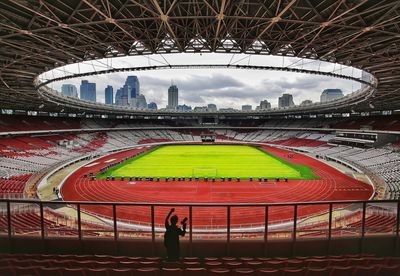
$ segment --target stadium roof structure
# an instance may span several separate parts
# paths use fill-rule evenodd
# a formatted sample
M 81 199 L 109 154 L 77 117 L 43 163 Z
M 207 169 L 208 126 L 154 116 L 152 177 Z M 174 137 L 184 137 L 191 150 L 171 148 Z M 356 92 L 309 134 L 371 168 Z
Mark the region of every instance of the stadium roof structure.
M 92 106 L 88 103 L 68 102 L 38 92 L 36 79 L 39 74 L 63 65 L 107 57 L 161 53 L 202 52 L 241 53 L 290 56 L 334 62 L 359 68 L 374 75 L 377 81 L 373 93 L 358 99 L 350 109 L 359 111 L 378 110 L 391 110 L 400 108 L 400 1 L 343 0 L 270 0 L 266 1 L 192 0 L 181 1 L 173 0 L 67 0 L 2 0 L 0 6 L 0 108 L 31 110 L 42 110 L 51 112 L 70 111 L 81 111 L 116 112 L 116 110 L 108 110 L 102 105 Z M 343 104 L 328 107 L 337 111 L 350 111 L 349 105 Z M 302 112 L 317 107 L 303 107 Z M 292 108 L 284 111 L 291 112 Z

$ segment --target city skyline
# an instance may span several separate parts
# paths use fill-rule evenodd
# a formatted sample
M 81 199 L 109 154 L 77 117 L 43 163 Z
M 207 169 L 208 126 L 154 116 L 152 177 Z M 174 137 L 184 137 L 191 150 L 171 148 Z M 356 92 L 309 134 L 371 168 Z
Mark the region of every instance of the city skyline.
M 214 103 L 220 108 L 234 108 L 240 110 L 243 104 L 247 104 L 252 105 L 254 110 L 260 105 L 260 101 L 267 100 L 271 104 L 271 108 L 278 107 L 278 98 L 285 93 L 293 95 L 295 104 L 299 105 L 305 100 L 314 102 L 319 102 L 322 90 L 329 88 L 338 88 L 343 90 L 345 95 L 357 89 L 350 82 L 336 79 L 319 76 L 307 76 L 315 80 L 308 84 L 306 83 L 310 80 L 298 77 L 291 79 L 287 76 L 273 81 L 261 80 L 261 85 L 254 88 L 249 86 L 253 84 L 244 79 L 236 78 L 236 76 L 229 76 L 222 74 L 207 76 L 203 75 L 197 76 L 192 74 L 182 77 L 174 75 L 174 78 L 164 79 L 159 79 L 154 76 L 153 77 L 136 75 L 140 79 L 141 93 L 145 95 L 148 103 L 155 102 L 159 108 L 165 108 L 168 104 L 168 95 L 167 91 L 172 79 L 179 89 L 179 105 L 185 105 L 194 107 L 199 106 L 204 106 L 210 103 Z M 107 85 L 112 85 L 114 89 L 114 96 L 117 90 L 129 75 L 114 74 L 115 78 L 111 76 L 108 79 Z M 102 89 L 103 79 L 98 75 L 96 83 L 99 81 L 97 92 L 98 101 L 104 103 L 104 90 L 106 86 Z M 93 81 L 97 78 L 86 78 Z M 198 83 L 194 83 L 196 77 Z M 115 84 L 117 80 L 119 84 Z

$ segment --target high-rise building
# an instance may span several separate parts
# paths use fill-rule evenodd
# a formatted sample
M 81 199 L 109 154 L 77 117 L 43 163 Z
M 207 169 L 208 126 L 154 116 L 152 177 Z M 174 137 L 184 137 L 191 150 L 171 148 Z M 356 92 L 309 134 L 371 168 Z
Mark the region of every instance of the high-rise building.
M 252 109 L 252 105 L 242 105 L 242 111 L 251 111 Z
M 326 102 L 341 98 L 344 96 L 342 90 L 340 89 L 325 89 L 322 93 L 320 97 L 320 102 Z
M 125 82 L 125 86 L 126 85 L 130 86 L 130 93 L 129 97 L 132 98 L 136 98 L 139 94 L 140 96 L 140 84 L 138 79 L 137 76 L 128 76 Z
M 192 110 L 192 107 L 190 106 L 188 106 L 184 104 L 182 105 L 178 105 L 176 109 L 176 110 L 181 111 L 188 111 Z
M 105 88 L 105 104 L 113 105 L 114 102 L 113 95 L 114 97 L 113 92 L 113 87 L 109 85 Z
M 168 90 L 168 102 L 167 109 L 175 110 L 178 105 L 178 89 L 176 85 L 171 85 Z
M 136 108 L 139 109 L 147 109 L 147 102 L 145 96 L 142 94 L 141 94 L 136 97 Z
M 154 102 L 150 102 L 147 107 L 149 109 L 153 110 L 157 110 L 158 108 L 156 103 Z
M 96 83 L 91 83 L 86 80 L 82 80 L 81 82 L 80 89 L 80 99 L 85 100 L 96 102 Z
M 61 88 L 61 93 L 66 96 L 75 97 L 77 98 L 78 96 L 77 89 L 75 85 L 69 84 L 63 84 Z
M 271 109 L 271 103 L 267 100 L 262 100 L 264 101 L 260 101 L 259 111 L 260 110 L 267 110 Z
M 279 97 L 278 102 L 278 107 L 280 108 L 287 107 L 291 107 L 295 105 L 293 101 L 293 96 L 290 94 L 283 93 L 281 97 Z
M 117 90 L 115 98 L 115 104 L 121 106 L 126 106 L 130 104 L 131 104 L 130 92 L 131 90 L 129 85 L 124 85 L 123 87 Z
M 212 112 L 217 111 L 217 106 L 216 105 L 211 103 L 212 104 L 208 104 L 207 107 L 207 111 Z

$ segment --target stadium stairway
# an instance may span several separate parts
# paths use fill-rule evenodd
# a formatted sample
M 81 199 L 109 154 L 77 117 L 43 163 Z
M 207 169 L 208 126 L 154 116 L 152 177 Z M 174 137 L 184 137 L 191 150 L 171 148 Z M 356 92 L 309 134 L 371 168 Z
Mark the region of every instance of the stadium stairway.
M 81 276 L 102 275 L 106 276 L 121 275 L 177 276 L 196 275 L 202 276 L 221 275 L 246 275 L 259 276 L 264 275 L 287 276 L 291 275 L 302 276 L 324 275 L 335 276 L 400 276 L 400 258 L 385 258 L 367 255 L 319 256 L 290 258 L 254 258 L 246 257 L 238 258 L 232 257 L 210 258 L 187 257 L 178 260 L 170 261 L 157 257 L 136 257 L 101 255 L 55 255 L 21 254 L 0 254 L 0 275 L 7 276 L 27 275 L 54 276 Z

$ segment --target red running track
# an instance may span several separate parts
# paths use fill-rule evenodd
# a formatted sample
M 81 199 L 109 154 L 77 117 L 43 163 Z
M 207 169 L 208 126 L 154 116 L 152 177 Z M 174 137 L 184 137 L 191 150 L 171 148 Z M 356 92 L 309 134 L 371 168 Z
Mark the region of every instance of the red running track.
M 65 182 L 61 190 L 64 200 L 122 202 L 171 203 L 275 203 L 346 200 L 366 200 L 370 198 L 373 192 L 372 186 L 354 179 L 315 159 L 295 152 L 290 160 L 286 157 L 290 151 L 262 145 L 263 149 L 279 157 L 295 164 L 305 165 L 313 169 L 315 174 L 319 176 L 320 180 L 289 180 L 289 182 L 277 182 L 269 180 L 268 182 L 248 181 L 233 182 L 177 181 L 161 182 L 118 180 L 113 181 L 99 180 L 90 180 L 82 176 L 91 172 L 97 173 L 101 167 L 110 164 L 109 159 L 121 160 L 133 154 L 147 150 L 147 148 L 130 150 L 110 155 L 94 161 L 74 172 Z M 193 207 L 193 215 L 192 226 L 198 228 L 211 227 L 216 228 L 225 227 L 227 222 L 226 207 Z M 231 211 L 231 227 L 238 227 L 263 225 L 265 217 L 264 207 L 233 207 Z M 117 206 L 117 219 L 139 224 L 150 224 L 150 207 Z M 269 207 L 269 224 L 287 221 L 293 218 L 293 207 Z M 328 210 L 328 205 L 314 205 L 312 206 L 301 206 L 298 210 L 298 217 L 304 217 Z M 105 206 L 87 206 L 80 207 L 84 210 L 102 216 L 112 218 L 112 208 Z M 162 225 L 169 208 L 165 207 L 155 207 L 155 220 L 156 224 Z M 188 207 L 177 208 L 177 212 L 181 217 L 188 216 Z

